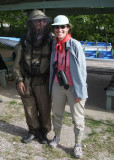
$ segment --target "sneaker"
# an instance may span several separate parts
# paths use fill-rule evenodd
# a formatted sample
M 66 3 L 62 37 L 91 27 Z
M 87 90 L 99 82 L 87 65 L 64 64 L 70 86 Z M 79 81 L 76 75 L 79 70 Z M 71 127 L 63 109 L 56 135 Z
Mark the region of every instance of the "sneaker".
M 74 156 L 78 159 L 82 158 L 82 148 L 81 144 L 76 144 L 74 148 Z
M 56 148 L 57 147 L 60 140 L 57 136 L 54 136 L 53 140 L 49 143 L 49 146 L 52 148 Z
M 28 132 L 28 135 L 26 137 L 22 138 L 21 142 L 24 143 L 30 143 L 34 138 L 35 140 L 35 135 L 32 133 Z

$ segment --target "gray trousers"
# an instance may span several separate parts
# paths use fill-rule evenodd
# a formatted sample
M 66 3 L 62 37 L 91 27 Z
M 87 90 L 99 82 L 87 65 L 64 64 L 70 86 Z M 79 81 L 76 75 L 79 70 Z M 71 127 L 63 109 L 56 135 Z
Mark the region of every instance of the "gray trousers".
M 52 114 L 53 112 L 52 121 L 53 125 L 55 134 L 56 136 L 60 137 L 60 134 L 62 125 L 62 121 L 65 108 L 66 102 L 68 101 L 69 106 L 70 104 L 70 109 L 72 117 L 72 120 L 74 124 L 75 143 L 75 144 L 79 143 L 80 145 L 82 138 L 85 125 L 84 116 L 84 111 L 85 101 L 87 100 L 82 100 L 78 103 L 76 103 L 75 96 L 73 92 L 72 91 L 72 86 L 70 86 L 68 90 L 64 89 L 64 87 L 59 85 L 59 84 L 55 82 L 53 83 L 52 94 Z
M 51 120 L 50 116 L 51 108 L 50 102 L 49 89 L 48 90 L 49 83 L 48 79 L 44 79 L 39 77 L 36 77 L 32 79 L 32 82 L 30 78 L 25 78 L 24 85 L 25 83 L 26 90 L 25 95 L 23 95 L 20 93 L 23 104 L 24 104 L 24 108 L 26 119 L 27 124 L 30 132 L 36 133 L 37 132 L 40 130 L 45 133 L 47 134 L 51 129 Z M 18 93 L 19 91 L 17 87 Z

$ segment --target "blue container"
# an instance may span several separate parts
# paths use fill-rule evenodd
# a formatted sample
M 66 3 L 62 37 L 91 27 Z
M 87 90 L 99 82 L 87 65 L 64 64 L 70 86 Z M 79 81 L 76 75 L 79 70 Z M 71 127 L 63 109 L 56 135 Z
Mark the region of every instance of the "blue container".
M 98 52 L 97 58 L 104 58 L 106 54 L 106 51 L 99 51 L 99 54 Z
M 96 56 L 92 55 L 88 57 L 90 58 L 94 58 L 95 60 Z
M 112 59 L 112 57 L 107 57 L 107 56 L 102 59 Z
M 89 46 L 95 46 L 96 44 L 96 42 L 88 42 L 84 45 Z
M 89 50 L 85 50 L 85 56 L 89 58 L 94 58 L 107 59 L 113 59 L 112 52 L 113 51 L 98 51 L 97 57 L 96 58 L 96 53 L 97 51 Z
M 105 57 L 110 57 L 108 58 L 113 59 L 112 51 L 106 51 Z
M 113 55 L 112 57 L 112 51 L 99 51 L 99 55 L 98 53 L 97 58 L 110 59 L 112 59 Z
M 111 43 L 101 42 L 97 42 L 97 46 L 111 46 Z
M 89 42 L 87 41 L 83 42 L 85 41 L 80 41 L 81 44 L 87 46 L 111 46 L 111 43 L 101 42 Z
M 98 54 L 97 57 L 98 58 L 104 58 L 105 54 L 104 56 L 104 52 L 103 54 L 102 52 Z
M 85 51 L 85 56 L 90 58 L 92 56 L 94 59 L 96 56 L 96 51 L 88 50 Z
M 80 41 L 81 45 L 84 45 L 84 41 Z

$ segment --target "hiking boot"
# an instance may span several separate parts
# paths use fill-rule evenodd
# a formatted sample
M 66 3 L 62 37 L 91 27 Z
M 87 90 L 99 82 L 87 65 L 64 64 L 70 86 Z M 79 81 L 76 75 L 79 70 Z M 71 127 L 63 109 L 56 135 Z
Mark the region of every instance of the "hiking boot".
M 48 140 L 46 134 L 40 131 L 39 136 L 39 143 L 43 144 L 47 144 Z
M 76 144 L 74 148 L 74 156 L 78 159 L 82 158 L 82 148 L 81 144 Z
M 21 142 L 24 143 L 30 143 L 35 137 L 36 136 L 32 133 L 28 132 L 28 135 L 26 137 L 22 138 Z
M 54 136 L 53 140 L 49 143 L 49 146 L 52 148 L 56 148 L 57 147 L 60 140 L 57 136 Z

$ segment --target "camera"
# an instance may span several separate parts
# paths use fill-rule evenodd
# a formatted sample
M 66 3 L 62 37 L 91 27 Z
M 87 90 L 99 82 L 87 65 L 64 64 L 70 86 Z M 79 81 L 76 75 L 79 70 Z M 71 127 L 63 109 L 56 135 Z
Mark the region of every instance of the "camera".
M 40 73 L 40 63 L 32 63 L 31 66 L 31 74 L 34 76 L 38 76 Z
M 66 76 L 64 72 L 65 71 L 59 71 L 61 72 L 57 72 L 57 78 L 60 86 L 65 86 L 63 87 L 67 90 L 69 87 L 68 81 Z

